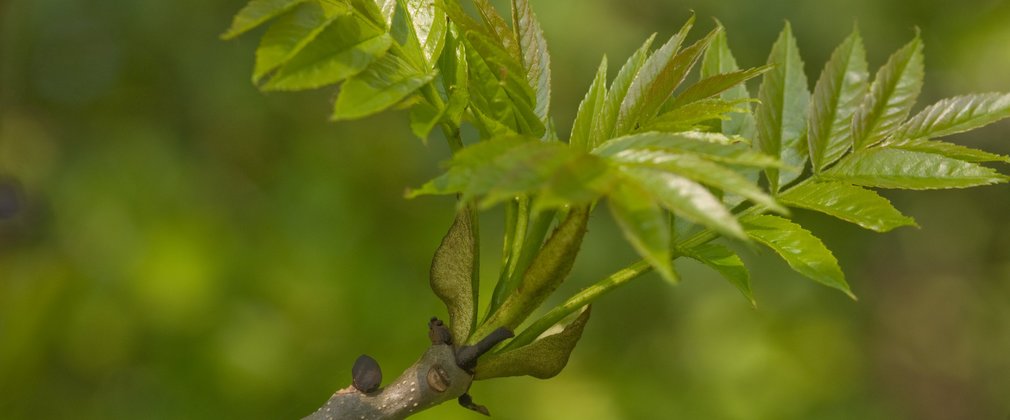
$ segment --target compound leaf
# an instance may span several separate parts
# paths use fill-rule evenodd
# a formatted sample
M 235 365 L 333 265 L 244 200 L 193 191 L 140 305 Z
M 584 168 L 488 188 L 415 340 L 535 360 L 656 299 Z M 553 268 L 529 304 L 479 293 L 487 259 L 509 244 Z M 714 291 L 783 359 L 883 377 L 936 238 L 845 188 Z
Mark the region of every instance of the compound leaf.
M 696 247 L 678 251 L 690 258 L 696 260 L 715 270 L 740 291 L 743 295 L 752 305 L 757 306 L 750 283 L 750 273 L 739 256 L 732 250 L 722 245 L 709 243 Z
M 632 246 L 649 264 L 655 268 L 662 278 L 672 283 L 677 283 L 679 279 L 673 267 L 670 246 L 671 242 L 670 229 L 668 223 L 668 217 L 651 193 L 643 186 L 625 178 L 608 197 L 608 206 L 626 238 Z

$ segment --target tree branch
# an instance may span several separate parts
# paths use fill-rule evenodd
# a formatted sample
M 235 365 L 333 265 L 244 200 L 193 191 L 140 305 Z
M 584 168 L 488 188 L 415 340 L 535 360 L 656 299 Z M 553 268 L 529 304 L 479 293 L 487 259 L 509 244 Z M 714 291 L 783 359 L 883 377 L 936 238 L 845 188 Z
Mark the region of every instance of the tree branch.
M 450 400 L 457 399 L 463 407 L 488 415 L 487 409 L 474 403 L 467 393 L 473 381 L 474 376 L 473 367 L 479 357 L 501 342 L 513 336 L 512 332 L 503 328 L 495 331 L 473 346 L 453 347 L 448 329 L 438 320 L 433 318 L 429 324 L 429 334 L 432 344 L 420 359 L 402 373 L 398 378 L 385 388 L 377 388 L 377 382 L 382 380 L 377 362 L 366 356 L 360 357 L 353 370 L 354 384 L 333 394 L 326 404 L 304 420 L 400 420 Z

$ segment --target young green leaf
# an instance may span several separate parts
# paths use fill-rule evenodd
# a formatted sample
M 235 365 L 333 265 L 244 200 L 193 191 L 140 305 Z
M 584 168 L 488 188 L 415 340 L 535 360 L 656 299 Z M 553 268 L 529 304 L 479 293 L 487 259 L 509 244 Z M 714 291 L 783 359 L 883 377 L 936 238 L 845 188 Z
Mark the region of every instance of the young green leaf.
M 1003 162 L 1010 163 L 1010 157 L 991 153 L 955 144 L 938 141 L 926 140 L 919 139 L 917 140 L 888 140 L 886 146 L 888 148 L 922 152 L 936 154 L 959 160 L 970 162 Z
M 317 35 L 315 40 L 304 47 L 281 67 L 271 79 L 262 87 L 266 90 L 295 90 L 312 89 L 340 82 L 363 71 L 385 53 L 394 44 L 390 35 L 350 14 L 339 18 Z
M 479 360 L 474 380 L 484 380 L 501 377 L 522 376 L 529 376 L 540 379 L 549 379 L 560 373 L 566 365 L 573 350 L 580 339 L 585 326 L 590 316 L 591 309 L 588 305 L 575 320 L 562 328 L 561 332 L 543 337 L 529 344 L 490 355 Z
M 403 0 L 424 57 L 427 63 L 433 64 L 438 59 L 445 44 L 446 35 L 448 30 L 448 24 L 444 9 L 436 6 L 432 0 Z
M 784 164 L 791 167 L 782 169 L 768 168 L 766 172 L 771 192 L 777 193 L 781 187 L 796 179 L 800 175 L 807 156 L 807 148 L 805 140 L 807 115 L 810 96 L 803 63 L 788 21 L 773 47 L 767 63 L 775 68 L 765 74 L 759 90 L 760 105 L 756 114 L 758 131 L 757 145 L 760 150 L 769 155 L 779 157 Z
M 400 102 L 426 84 L 434 78 L 434 73 L 426 73 L 415 68 L 395 55 L 387 54 L 370 66 L 363 72 L 347 80 L 342 87 L 334 106 L 333 120 L 341 120 L 361 118 L 383 111 Z
M 789 212 L 771 197 L 766 194 L 753 182 L 737 172 L 726 167 L 701 158 L 695 155 L 671 153 L 660 150 L 634 150 L 614 156 L 614 160 L 623 165 L 640 166 L 674 173 L 715 188 L 727 193 L 736 194 L 747 198 L 770 209 L 785 214 Z
M 852 126 L 853 150 L 862 150 L 879 142 L 896 130 L 909 114 L 917 99 L 922 87 L 924 75 L 923 45 L 917 33 L 914 39 L 892 55 L 887 62 L 877 73 L 869 93 L 853 117 Z
M 821 284 L 840 290 L 855 299 L 845 279 L 836 259 L 828 248 L 814 235 L 800 226 L 784 218 L 768 215 L 751 215 L 740 218 L 740 221 L 748 236 L 770 248 L 780 255 L 795 271 Z
M 772 68 L 769 65 L 745 70 L 740 70 L 723 73 L 707 77 L 688 87 L 679 95 L 669 102 L 669 109 L 673 109 L 681 106 L 722 94 L 727 91 L 731 90 L 735 90 L 748 80 L 764 74 Z M 746 95 L 731 101 L 734 102 L 747 102 L 748 98 Z M 711 45 L 706 51 L 713 49 Z
M 731 73 L 739 71 L 737 63 L 728 45 L 726 33 L 722 30 L 713 40 L 703 57 L 701 66 L 700 77 L 704 79 L 715 77 L 720 74 Z M 732 115 L 729 120 L 722 122 L 722 133 L 729 135 L 742 135 L 749 137 L 750 131 L 754 129 L 756 123 L 753 115 L 748 113 Z M 745 84 L 741 83 L 722 93 L 720 97 L 727 101 L 750 100 L 750 95 Z
M 291 11 L 280 17 L 265 33 L 256 52 L 256 62 L 253 75 L 253 80 L 256 84 L 265 76 L 289 60 L 303 48 L 315 39 L 335 18 L 349 14 L 352 10 L 343 3 L 320 3 L 313 1 L 300 4 Z
M 710 228 L 719 233 L 729 237 L 746 240 L 746 236 L 737 220 L 729 210 L 724 207 L 721 200 L 701 185 L 685 177 L 673 173 L 642 167 L 621 167 L 621 172 L 638 183 L 643 189 L 651 194 L 664 207 L 672 211 L 678 216 Z
M 833 167 L 821 174 L 824 179 L 835 180 L 868 187 L 921 190 L 957 188 L 965 188 L 1007 182 L 1007 177 L 990 168 L 934 154 L 905 150 L 885 148 L 872 148 L 848 155 Z
M 895 141 L 938 138 L 953 134 L 969 131 L 992 123 L 1010 117 L 1010 94 L 989 93 L 982 94 L 959 96 L 942 100 L 928 107 L 899 127 L 890 137 Z M 891 144 L 893 140 L 888 140 L 886 144 Z
M 718 27 L 701 40 L 679 52 L 681 45 L 694 23 L 694 16 L 662 47 L 650 56 L 635 79 L 621 105 L 615 129 L 617 135 L 627 134 L 635 130 L 639 125 L 647 122 L 657 114 L 663 104 L 669 99 L 673 92 L 683 81 L 689 71 L 701 56 L 705 49 L 722 27 Z
M 858 31 L 854 31 L 833 53 L 816 84 L 811 102 L 808 130 L 808 141 L 811 161 L 814 171 L 818 173 L 842 157 L 852 144 L 851 132 L 852 117 L 858 108 L 868 89 L 868 75 L 865 49 Z
M 251 0 L 234 18 L 231 27 L 220 38 L 227 40 L 232 39 L 246 32 L 255 28 L 264 23 L 285 13 L 306 0 Z
M 756 303 L 751 286 L 749 272 L 740 257 L 734 252 L 725 246 L 708 243 L 700 246 L 679 251 L 688 257 L 704 264 L 717 271 L 728 281 L 741 292 L 746 299 L 755 307 Z
M 824 213 L 855 224 L 867 229 L 883 233 L 902 226 L 917 226 L 914 219 L 903 215 L 885 198 L 873 191 L 855 186 L 837 182 L 810 182 L 795 186 L 778 197 L 783 203 L 792 207 L 808 209 Z
M 728 101 L 721 99 L 704 99 L 685 104 L 675 108 L 653 119 L 641 128 L 641 132 L 653 131 L 668 132 L 672 133 L 696 130 L 701 123 L 713 120 L 730 120 L 730 114 L 737 113 L 749 113 L 749 100 Z
M 493 4 L 488 0 L 472 0 L 485 26 L 485 34 L 493 34 L 497 45 L 504 49 L 516 62 L 521 62 L 522 56 L 522 52 L 513 31 L 495 8 Z
M 451 228 L 443 239 L 434 256 L 430 272 L 430 286 L 434 292 L 445 304 L 449 313 L 450 328 L 453 334 L 454 343 L 462 343 L 466 341 L 476 324 L 477 311 L 478 273 L 478 245 L 474 241 L 474 231 L 477 227 L 475 221 L 475 211 L 471 207 L 460 210 Z
M 600 125 L 595 131 L 590 144 L 593 146 L 601 144 L 614 136 L 614 132 L 621 106 L 632 84 L 649 56 L 649 51 L 656 35 L 652 34 L 643 44 L 624 64 L 616 77 L 611 83 L 600 116 Z
M 550 108 L 551 84 L 551 59 L 544 34 L 540 24 L 530 6 L 529 0 L 512 0 L 513 29 L 522 54 L 522 61 L 526 69 L 526 74 L 528 82 L 535 92 L 535 112 L 546 125 L 547 121 Z
M 627 136 L 611 140 L 594 149 L 592 153 L 603 157 L 613 157 L 626 151 L 640 149 L 657 149 L 666 150 L 677 153 L 686 153 L 695 154 L 710 160 L 727 164 L 764 168 L 773 167 L 781 167 L 781 163 L 777 159 L 752 150 L 749 145 L 737 142 L 730 138 L 723 135 L 714 133 L 684 132 L 680 133 L 644 133 Z
M 626 179 L 617 185 L 608 198 L 608 205 L 614 218 L 620 227 L 625 237 L 636 251 L 659 273 L 661 277 L 671 283 L 676 283 L 680 280 L 673 268 L 670 246 L 671 239 L 667 216 L 656 200 L 645 188 L 630 180 Z
M 600 124 L 600 112 L 606 98 L 607 91 L 606 83 L 608 62 L 605 56 L 600 65 L 596 75 L 585 97 L 581 103 L 574 122 L 569 142 L 573 149 L 587 152 L 593 148 L 591 141 L 594 131 Z

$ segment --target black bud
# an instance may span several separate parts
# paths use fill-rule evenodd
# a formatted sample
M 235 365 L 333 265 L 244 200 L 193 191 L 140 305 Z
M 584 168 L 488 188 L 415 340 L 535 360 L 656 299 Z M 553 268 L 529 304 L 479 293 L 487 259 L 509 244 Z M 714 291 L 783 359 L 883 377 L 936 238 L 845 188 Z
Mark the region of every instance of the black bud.
M 485 406 L 479 405 L 474 403 L 471 396 L 467 392 L 458 398 L 459 404 L 464 407 L 471 410 L 482 414 L 486 416 L 490 416 L 490 412 Z
M 353 385 L 358 391 L 367 394 L 377 391 L 381 384 L 382 376 L 381 369 L 377 361 L 371 357 L 366 355 L 361 355 L 355 362 L 352 368 L 352 373 Z
M 441 320 L 433 317 L 428 324 L 429 328 L 429 336 L 432 345 L 451 345 L 453 342 L 451 331 L 447 328 Z

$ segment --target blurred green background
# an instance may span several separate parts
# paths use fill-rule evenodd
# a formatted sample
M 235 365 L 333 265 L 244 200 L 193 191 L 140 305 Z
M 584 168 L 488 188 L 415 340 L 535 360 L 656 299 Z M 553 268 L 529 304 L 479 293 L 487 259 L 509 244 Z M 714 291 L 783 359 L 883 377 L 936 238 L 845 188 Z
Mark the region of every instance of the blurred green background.
M 402 199 L 403 190 L 436 173 L 448 150 L 436 140 L 428 148 L 410 135 L 404 114 L 395 113 L 351 123 L 326 122 L 333 89 L 303 94 L 260 94 L 249 82 L 256 36 L 227 43 L 217 39 L 243 0 L 6 0 L 0 3 L 0 419 L 297 418 L 313 411 L 336 389 L 348 385 L 351 362 L 362 352 L 375 356 L 390 378 L 414 360 L 427 343 L 425 322 L 444 310 L 426 287 L 429 259 L 451 219 L 453 203 L 446 198 Z M 566 372 L 551 381 L 517 378 L 478 383 L 471 393 L 500 419 L 1005 419 L 1010 413 L 1010 186 L 966 191 L 886 194 L 924 227 L 879 236 L 816 214 L 799 213 L 796 217 L 834 249 L 860 299 L 859 303 L 800 278 L 769 253 L 747 253 L 760 306 L 755 311 L 727 284 L 699 265 L 681 264 L 686 283 L 673 289 L 650 275 L 602 299 Z M 704 32 L 716 16 L 727 26 L 731 44 L 742 66 L 761 65 L 785 19 L 792 21 L 812 82 L 832 49 L 858 20 L 875 67 L 921 28 L 927 47 L 927 80 L 923 103 L 967 92 L 1010 91 L 1010 2 L 987 0 L 836 0 L 810 1 L 534 0 L 554 56 L 556 118 L 566 128 L 602 54 L 621 62 L 653 30 L 667 37 L 694 9 Z M 562 295 L 569 294 L 635 259 L 605 213 L 595 217 L 584 253 Z M 1010 123 L 1005 122 L 956 140 L 1003 154 L 1010 154 Z M 492 212 L 484 227 L 486 262 L 496 261 L 501 214 Z M 449 403 L 417 417 L 424 419 L 475 419 L 479 416 Z M 494 278 L 495 264 L 485 265 L 486 278 Z

